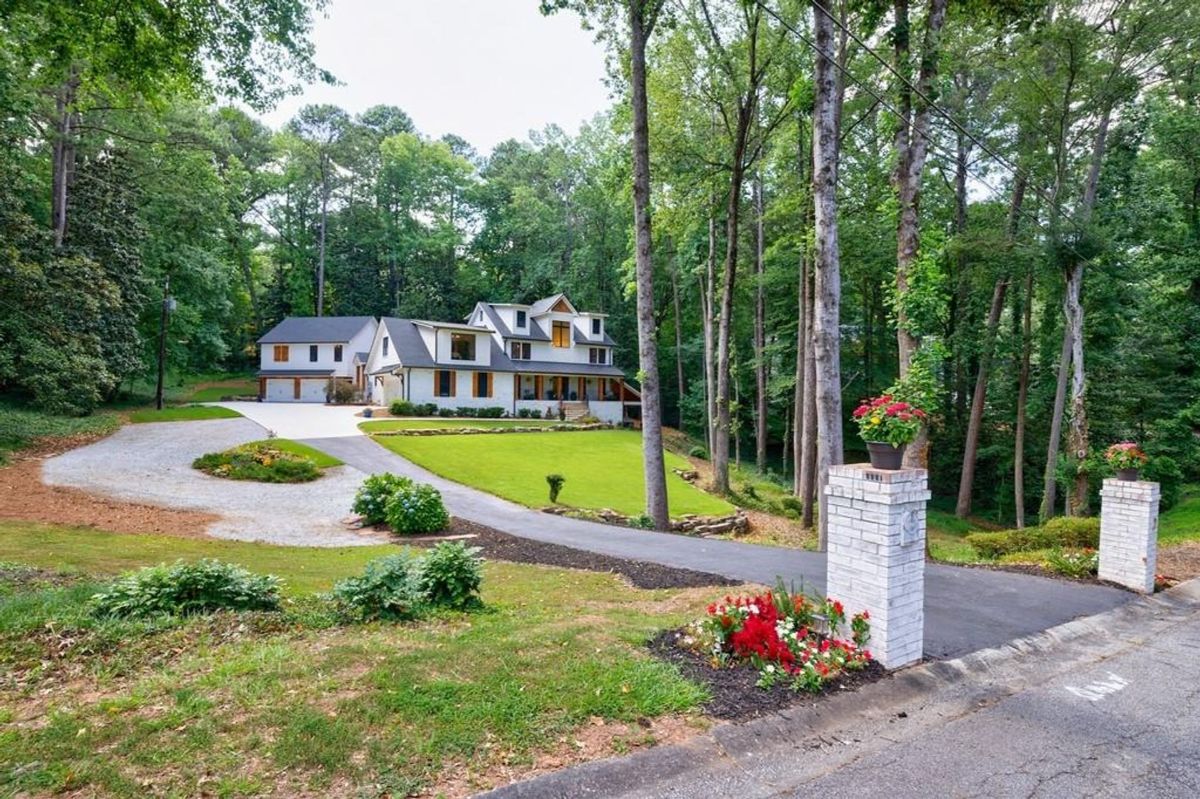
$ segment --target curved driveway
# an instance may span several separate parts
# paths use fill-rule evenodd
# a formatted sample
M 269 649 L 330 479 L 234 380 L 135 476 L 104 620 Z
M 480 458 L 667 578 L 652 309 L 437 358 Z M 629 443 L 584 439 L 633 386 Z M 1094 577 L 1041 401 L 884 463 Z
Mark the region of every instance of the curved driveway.
M 361 435 L 349 437 L 316 439 L 305 442 L 332 454 L 366 474 L 387 471 L 429 482 L 440 489 L 452 514 L 515 535 L 610 555 L 705 571 L 752 582 L 774 584 L 777 578 L 819 594 L 825 587 L 825 558 L 821 553 L 617 527 L 541 513 L 432 474 Z M 1009 572 L 931 564 L 927 564 L 925 652 L 932 657 L 954 657 L 1040 631 L 1077 617 L 1102 612 L 1132 599 L 1132 594 L 1104 586 L 1087 585 Z

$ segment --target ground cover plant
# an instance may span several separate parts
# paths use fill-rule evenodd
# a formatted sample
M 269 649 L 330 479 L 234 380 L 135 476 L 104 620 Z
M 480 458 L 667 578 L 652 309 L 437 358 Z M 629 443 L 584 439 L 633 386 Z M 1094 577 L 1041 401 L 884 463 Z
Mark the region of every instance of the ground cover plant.
M 467 547 L 460 542 L 443 541 L 421 555 L 401 553 L 386 556 L 369 562 L 362 575 L 346 578 L 335 585 L 332 595 L 356 616 L 367 620 L 386 619 L 403 621 L 419 618 L 438 608 L 465 610 L 481 607 L 482 603 L 479 593 L 483 578 L 482 565 L 477 549 Z
M 640 434 L 629 430 L 598 430 L 578 433 L 564 432 L 552 435 L 529 433 L 428 438 L 414 437 L 377 437 L 376 442 L 442 476 L 531 507 L 545 507 L 547 498 L 546 465 L 551 464 L 566 479 L 571 507 L 594 509 L 608 508 L 632 517 L 644 512 L 644 480 L 642 475 Z M 672 468 L 688 468 L 688 461 L 670 451 L 666 455 L 670 510 L 674 517 L 689 513 L 700 515 L 724 515 L 733 511 L 731 503 L 705 492 L 671 473 Z
M 782 586 L 762 594 L 734 597 L 726 596 L 724 601 L 710 604 L 705 617 L 689 625 L 678 639 L 682 647 L 706 658 L 717 669 L 749 666 L 758 671 L 758 686 L 765 689 L 783 683 L 797 691 L 816 692 L 848 672 L 864 669 L 872 659 L 867 646 L 870 635 L 869 615 L 865 612 L 855 615 L 847 622 L 842 604 L 830 597 L 817 604 L 803 594 L 789 592 Z
M 466 794 L 518 776 L 542 752 L 570 762 L 580 727 L 613 736 L 593 756 L 610 754 L 653 741 L 665 724 L 685 728 L 707 693 L 644 651 L 640 642 L 701 612 L 715 589 L 637 591 L 612 575 L 496 562 L 484 563 L 481 597 L 489 610 L 467 616 L 447 609 L 410 623 L 339 624 L 310 608 L 314 592 L 328 591 L 336 580 L 361 574 L 366 564 L 396 547 L 313 549 L 0 524 L 0 560 L 25 555 L 41 570 L 70 568 L 70 583 L 26 582 L 0 593 L 0 770 L 9 792 L 39 795 L 62 792 L 121 797 L 159 795 L 351 795 Z M 89 598 L 116 571 L 155 563 L 177 548 L 190 558 L 215 557 L 284 579 L 282 612 L 226 612 L 160 621 L 94 619 L 87 610 Z
M 173 422 L 236 418 L 242 416 L 238 412 L 221 406 L 205 405 L 185 405 L 183 406 L 169 406 L 159 410 L 152 408 L 145 408 L 133 410 L 128 413 L 128 420 L 133 423 Z
M 161 564 L 126 574 L 105 589 L 91 596 L 90 606 L 94 615 L 105 617 L 150 617 L 162 614 L 189 615 L 220 610 L 273 610 L 279 608 L 280 596 L 279 578 L 269 575 L 258 575 L 238 566 L 213 559 L 189 562 L 180 560 L 171 565 Z
M 39 439 L 66 439 L 79 436 L 103 436 L 115 431 L 121 424 L 120 416 L 110 411 L 99 411 L 83 416 L 68 416 L 52 414 L 31 406 L 19 405 L 0 400 L 0 465 L 5 464 L 13 452 L 26 448 Z
M 270 439 L 244 444 L 219 453 L 209 453 L 194 460 L 193 467 L 213 476 L 228 479 L 278 483 L 307 482 L 319 478 L 323 469 L 339 465 L 341 461 L 320 451 L 301 443 L 285 439 Z

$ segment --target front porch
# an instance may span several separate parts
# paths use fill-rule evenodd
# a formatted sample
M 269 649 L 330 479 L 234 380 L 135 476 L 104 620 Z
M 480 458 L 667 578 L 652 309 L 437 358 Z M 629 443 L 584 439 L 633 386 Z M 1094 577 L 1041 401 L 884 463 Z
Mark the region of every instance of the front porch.
M 562 411 L 565 415 L 576 418 L 587 415 L 594 416 L 602 421 L 615 424 L 622 423 L 631 416 L 640 417 L 638 412 L 628 413 L 628 406 L 640 406 L 640 394 L 619 377 L 603 377 L 583 375 L 539 374 L 514 374 L 514 416 L 522 410 L 536 411 L 552 416 Z

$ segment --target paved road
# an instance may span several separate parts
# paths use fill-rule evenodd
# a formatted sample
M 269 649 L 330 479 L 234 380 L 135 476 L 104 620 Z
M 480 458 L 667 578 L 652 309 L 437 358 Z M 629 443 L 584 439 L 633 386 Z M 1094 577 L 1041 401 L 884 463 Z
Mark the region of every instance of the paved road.
M 432 483 L 441 490 L 452 514 L 513 534 L 624 558 L 654 562 L 720 574 L 746 581 L 774 584 L 777 577 L 813 592 L 824 591 L 825 565 L 823 554 L 811 552 L 637 530 L 570 519 L 537 512 L 429 473 L 363 436 L 314 439 L 306 442 L 331 454 L 365 473 L 389 471 Z M 953 657 L 1033 633 L 1080 616 L 1094 614 L 1127 602 L 1132 595 L 1115 589 L 1011 573 L 930 564 L 927 568 L 925 654 L 938 658 Z
M 996 650 L 904 672 L 882 682 L 742 725 L 724 725 L 687 743 L 586 765 L 496 790 L 490 799 L 727 799 L 801 799 L 817 796 L 833 799 L 901 799 L 931 797 L 1156 797 L 1182 799 L 1200 796 L 1200 687 L 1195 667 L 1200 641 L 1200 580 L 1160 597 L 1140 599 L 1115 611 Z

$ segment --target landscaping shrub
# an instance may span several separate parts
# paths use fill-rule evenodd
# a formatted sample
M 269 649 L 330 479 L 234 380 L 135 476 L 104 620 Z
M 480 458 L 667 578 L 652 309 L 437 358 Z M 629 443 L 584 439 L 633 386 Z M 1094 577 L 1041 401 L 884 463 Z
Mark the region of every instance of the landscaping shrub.
M 580 424 L 589 425 L 600 424 L 600 418 L 590 414 L 581 417 L 576 421 Z
M 435 411 L 439 417 L 446 418 L 451 418 L 455 416 L 455 410 L 450 408 L 439 408 Z
M 505 414 L 505 408 L 498 406 L 489 406 L 491 407 L 479 408 L 476 415 L 481 418 L 502 418 Z
M 777 502 L 780 509 L 784 515 L 792 515 L 799 517 L 803 512 L 803 501 L 797 497 L 788 495 L 779 498 Z
M 476 417 L 478 414 L 476 409 L 472 407 L 467 407 L 458 407 L 455 411 L 455 415 L 459 417 L 470 418 Z
M 406 485 L 399 486 L 388 500 L 385 507 L 385 519 L 393 531 L 400 534 L 419 534 L 436 532 L 444 529 L 449 523 L 450 518 L 439 491 L 431 485 L 409 481 Z
M 433 416 L 439 414 L 439 407 L 434 403 L 422 403 L 424 404 L 417 405 L 415 409 L 418 416 Z
M 353 383 L 348 380 L 329 379 L 327 386 L 326 395 L 329 401 L 335 404 L 348 404 L 359 400 L 359 393 Z
M 555 473 L 546 476 L 546 481 L 549 486 L 549 495 L 551 503 L 556 503 L 562 487 L 565 482 L 565 476 Z
M 423 611 L 425 602 L 419 583 L 420 562 L 406 554 L 395 554 L 372 560 L 366 566 L 362 575 L 341 580 L 334 586 L 333 596 L 350 608 L 361 618 L 369 620 L 377 619 L 408 620 L 419 617 Z
M 413 403 L 405 400 L 395 400 L 390 404 L 389 409 L 390 414 L 394 416 L 414 416 L 419 415 Z
M 964 539 L 984 558 L 994 558 L 1018 552 L 1024 552 L 1058 547 L 1091 548 L 1099 547 L 1099 519 L 1083 517 L 1055 517 L 1040 527 L 998 532 L 969 534 Z
M 381 473 L 368 476 L 356 493 L 352 507 L 353 511 L 363 516 L 366 524 L 372 525 L 384 522 L 387 517 L 386 510 L 387 504 L 396 491 L 403 487 L 412 486 L 412 481 L 408 478 L 398 476 L 391 473 Z
M 542 419 L 542 411 L 539 409 L 533 409 L 529 411 L 529 416 L 534 419 Z
M 321 476 L 320 468 L 309 458 L 273 447 L 268 443 L 255 442 L 218 453 L 210 453 L 193 460 L 193 467 L 213 476 L 238 480 L 251 480 L 273 483 L 294 483 L 311 481 Z
M 697 444 L 689 449 L 689 456 L 695 458 L 704 460 L 708 460 L 710 456 L 706 448 Z
M 223 609 L 234 610 L 275 610 L 280 606 L 279 580 L 276 576 L 254 574 L 236 565 L 206 559 L 193 562 L 178 561 L 174 564 L 149 567 L 124 575 L 104 591 L 94 595 L 91 600 L 92 614 L 103 617 L 145 617 L 164 614 L 190 615 Z
M 423 599 L 431 605 L 461 610 L 483 605 L 478 593 L 482 580 L 482 562 L 477 556 L 480 548 L 468 548 L 460 542 L 440 542 L 419 560 L 418 583 Z
M 517 417 L 524 419 L 530 418 L 531 414 L 530 409 L 526 408 L 520 408 L 517 412 Z
M 1086 578 L 1098 574 L 1099 554 L 1095 549 L 1086 548 L 1082 549 L 1056 549 L 1047 554 L 1046 566 L 1055 572 L 1073 578 Z
M 644 513 L 636 517 L 633 517 L 630 521 L 631 526 L 641 529 L 650 530 L 655 529 L 654 520 L 647 514 Z

